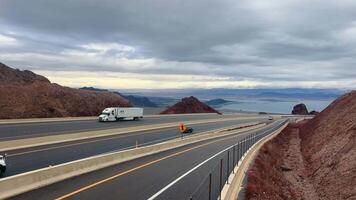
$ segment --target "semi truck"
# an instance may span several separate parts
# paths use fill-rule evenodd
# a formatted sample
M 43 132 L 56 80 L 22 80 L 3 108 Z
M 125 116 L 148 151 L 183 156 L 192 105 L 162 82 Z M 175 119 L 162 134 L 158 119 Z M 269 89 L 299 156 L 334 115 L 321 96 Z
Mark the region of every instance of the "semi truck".
M 0 176 L 1 176 L 5 173 L 6 169 L 6 155 L 2 156 L 4 155 L 0 155 Z
M 143 118 L 143 108 L 133 107 L 112 107 L 108 108 L 105 108 L 99 116 L 99 120 L 100 122 L 115 121 L 126 119 L 139 120 L 137 119 Z

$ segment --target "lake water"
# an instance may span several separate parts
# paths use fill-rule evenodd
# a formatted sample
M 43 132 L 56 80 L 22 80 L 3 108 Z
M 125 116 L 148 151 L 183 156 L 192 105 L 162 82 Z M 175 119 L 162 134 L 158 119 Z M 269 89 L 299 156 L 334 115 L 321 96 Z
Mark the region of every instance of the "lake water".
M 242 100 L 244 101 L 239 100 L 239 101 L 224 105 L 218 108 L 219 109 L 240 110 L 245 111 L 262 112 L 283 113 L 291 113 L 292 110 L 295 105 L 299 103 L 304 103 L 307 107 L 309 112 L 310 111 L 314 110 L 318 111 L 321 111 L 329 105 L 333 100 L 307 100 L 299 101 L 295 100 L 295 101 L 291 100 L 285 101 L 274 101 L 252 100 Z

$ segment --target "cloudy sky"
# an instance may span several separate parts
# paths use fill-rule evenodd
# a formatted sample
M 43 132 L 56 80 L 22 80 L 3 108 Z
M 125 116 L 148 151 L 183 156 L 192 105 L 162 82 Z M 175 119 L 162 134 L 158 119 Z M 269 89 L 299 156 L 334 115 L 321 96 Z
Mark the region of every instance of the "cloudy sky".
M 223 88 L 304 87 L 356 89 L 356 0 L 194 0 L 60 0 L 0 0 L 0 61 L 15 68 L 32 70 L 48 77 L 51 81 L 72 87 L 93 86 L 104 88 Z

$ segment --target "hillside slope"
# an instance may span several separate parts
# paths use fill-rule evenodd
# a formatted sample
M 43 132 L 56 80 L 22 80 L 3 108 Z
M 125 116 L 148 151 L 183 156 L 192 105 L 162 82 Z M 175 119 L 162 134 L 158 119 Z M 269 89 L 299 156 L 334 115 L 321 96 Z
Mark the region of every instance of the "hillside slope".
M 216 110 L 211 107 L 200 101 L 196 98 L 192 96 L 191 97 L 187 97 L 182 99 L 181 101 L 170 107 L 165 110 L 166 111 L 161 112 L 161 114 L 174 114 L 193 113 L 216 113 L 220 114 L 220 112 Z
M 311 178 L 320 197 L 324 199 L 346 199 L 351 198 L 356 199 L 356 112 L 356 90 L 344 95 L 336 100 L 323 111 L 314 118 L 304 125 L 300 132 L 302 152 L 305 159 L 308 164 Z
M 354 91 L 344 95 L 336 100 L 323 111 L 311 120 L 302 123 L 289 125 L 282 133 L 262 147 L 255 161 L 248 174 L 248 182 L 247 186 L 246 199 L 321 199 L 325 200 L 344 199 L 356 199 L 356 96 L 356 92 Z
M 131 106 L 130 102 L 124 98 L 109 92 L 102 92 L 88 91 L 64 87 L 54 83 L 50 83 L 50 81 L 44 77 L 27 70 L 23 71 L 11 68 L 1 63 L 0 64 L 0 92 L 1 96 L 0 101 L 0 119 L 19 118 L 48 117 L 89 116 L 98 115 L 105 107 L 116 106 Z

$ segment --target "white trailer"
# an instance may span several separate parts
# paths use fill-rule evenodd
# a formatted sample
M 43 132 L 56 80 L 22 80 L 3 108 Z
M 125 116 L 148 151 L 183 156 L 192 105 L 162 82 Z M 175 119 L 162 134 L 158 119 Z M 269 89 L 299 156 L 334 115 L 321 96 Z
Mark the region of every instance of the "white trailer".
M 126 119 L 138 120 L 139 118 L 143 118 L 143 108 L 133 107 L 109 107 L 111 108 L 106 108 L 104 109 L 99 117 L 99 120 L 100 122 L 105 121 L 116 121 Z

